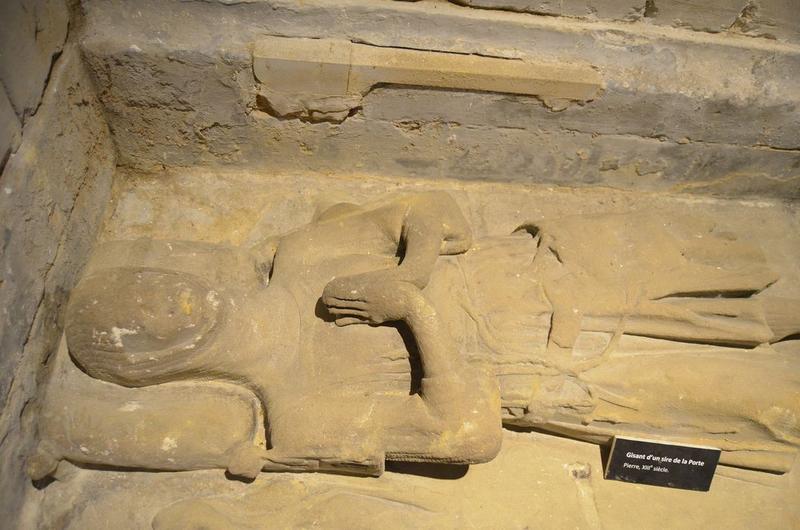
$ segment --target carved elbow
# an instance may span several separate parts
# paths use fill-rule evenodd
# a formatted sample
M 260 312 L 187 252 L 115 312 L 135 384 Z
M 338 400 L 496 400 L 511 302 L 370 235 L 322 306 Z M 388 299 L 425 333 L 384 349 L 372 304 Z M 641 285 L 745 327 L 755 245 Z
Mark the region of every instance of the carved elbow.
M 488 429 L 484 432 L 470 440 L 470 463 L 484 463 L 493 460 L 499 453 L 502 443 L 502 427 L 498 425 L 496 428 Z
M 495 418 L 484 414 L 471 418 L 459 423 L 450 433 L 455 440 L 453 444 L 453 453 L 458 455 L 457 460 L 467 464 L 485 463 L 495 458 L 500 450 L 502 442 L 502 425 L 499 416 Z M 446 431 L 443 435 L 444 440 L 450 437 Z
M 500 450 L 503 436 L 502 422 L 499 390 L 493 381 L 489 382 L 486 378 L 480 378 L 476 380 L 483 382 L 477 385 L 482 387 L 481 397 L 473 400 L 473 408 L 462 415 L 463 420 L 459 422 L 458 430 L 464 451 L 469 457 L 469 463 L 485 463 L 496 457 Z

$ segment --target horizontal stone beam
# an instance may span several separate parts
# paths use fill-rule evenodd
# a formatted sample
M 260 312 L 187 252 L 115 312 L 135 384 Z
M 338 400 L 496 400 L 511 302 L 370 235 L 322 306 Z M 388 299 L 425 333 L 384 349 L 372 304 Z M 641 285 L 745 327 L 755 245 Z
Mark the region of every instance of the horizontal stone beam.
M 381 84 L 430 87 L 539 96 L 578 101 L 587 101 L 595 98 L 601 90 L 602 82 L 598 73 L 589 66 L 536 62 L 517 59 L 487 57 L 469 54 L 446 53 L 438 51 L 370 46 L 343 40 L 270 37 L 259 40 L 254 46 L 253 68 L 256 79 L 277 91 L 291 94 L 300 92 L 331 96 L 364 95 L 377 85 Z

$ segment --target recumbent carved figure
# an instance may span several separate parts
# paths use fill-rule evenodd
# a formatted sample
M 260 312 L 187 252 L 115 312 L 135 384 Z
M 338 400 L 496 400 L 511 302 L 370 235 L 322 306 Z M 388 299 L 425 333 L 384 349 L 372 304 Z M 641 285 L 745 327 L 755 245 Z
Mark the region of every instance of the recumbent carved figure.
M 721 376 L 719 392 L 735 391 L 710 411 L 726 425 L 755 424 L 756 428 L 716 442 L 729 452 L 722 462 L 782 471 L 798 444 L 798 424 L 788 416 L 799 384 L 780 367 L 795 362 L 795 356 L 758 350 L 797 332 L 797 301 L 770 297 L 763 291 L 777 279 L 759 251 L 699 218 L 668 222 L 648 214 L 585 216 L 524 225 L 515 234 L 475 241 L 456 203 L 443 192 L 392 195 L 362 206 L 344 203 L 321 210 L 312 222 L 281 237 L 269 238 L 248 249 L 193 242 L 144 240 L 111 242 L 99 247 L 69 304 L 65 331 L 70 360 L 61 352 L 45 400 L 40 426 L 41 443 L 28 468 L 35 479 L 52 473 L 62 458 L 80 464 L 152 469 L 222 468 L 248 478 L 263 470 L 328 471 L 375 475 L 383 471 L 384 459 L 468 464 L 489 461 L 500 450 L 501 422 L 543 428 L 599 442 L 613 422 L 621 432 L 653 434 L 668 430 L 677 403 L 683 426 L 672 434 L 708 442 L 717 427 L 703 409 L 708 374 Z M 677 368 L 667 383 L 647 380 L 647 397 L 635 385 L 687 357 L 697 369 L 689 376 Z M 737 369 L 772 385 L 769 397 L 742 388 Z M 614 381 L 621 374 L 628 385 L 616 389 Z

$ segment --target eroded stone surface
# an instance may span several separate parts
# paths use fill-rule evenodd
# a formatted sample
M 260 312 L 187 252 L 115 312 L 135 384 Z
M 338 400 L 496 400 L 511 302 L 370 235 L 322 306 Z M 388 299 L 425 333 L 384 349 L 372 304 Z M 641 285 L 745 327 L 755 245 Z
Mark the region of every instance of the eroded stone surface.
M 77 50 L 69 46 L 55 66 L 42 102 L 35 117 L 26 122 L 18 149 L 7 161 L 0 182 L 0 208 L 3 218 L 2 272 L 0 278 L 0 402 L 2 410 L 0 421 L 0 511 L 10 522 L 15 516 L 25 495 L 33 490 L 23 471 L 26 455 L 34 437 L 32 401 L 37 391 L 37 380 L 42 364 L 55 349 L 60 336 L 66 299 L 91 249 L 109 198 L 114 159 L 110 137 Z
M 61 51 L 66 39 L 69 21 L 69 13 L 64 0 L 10 0 L 2 3 L 0 7 L 0 17 L 3 21 L 3 30 L 0 36 L 0 79 L 20 120 L 24 119 L 34 113 L 39 106 L 47 80 L 50 75 L 52 61 Z
M 4 167 L 7 159 L 11 152 L 16 151 L 21 138 L 21 124 L 10 102 L 4 89 L 0 89 L 0 125 L 0 163 L 0 171 Z

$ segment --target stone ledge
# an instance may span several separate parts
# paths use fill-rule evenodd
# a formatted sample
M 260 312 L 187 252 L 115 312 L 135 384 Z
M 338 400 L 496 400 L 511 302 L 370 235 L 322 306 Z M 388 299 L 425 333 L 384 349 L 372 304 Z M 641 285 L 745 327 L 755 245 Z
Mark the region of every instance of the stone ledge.
M 113 1 L 89 4 L 83 50 L 95 76 L 124 165 L 141 169 L 202 164 L 228 164 L 272 170 L 306 170 L 342 173 L 355 171 L 430 178 L 445 176 L 576 185 L 600 185 L 656 191 L 683 190 L 733 196 L 762 195 L 797 198 L 800 161 L 800 101 L 794 73 L 800 71 L 800 47 L 775 41 L 646 25 L 584 21 L 467 9 L 444 3 L 371 2 L 352 0 L 336 2 L 272 0 L 233 5 L 136 0 L 135 7 Z M 605 92 L 590 103 L 553 110 L 532 97 L 391 87 L 373 91 L 342 124 L 314 124 L 270 116 L 259 104 L 250 46 L 264 35 L 334 38 L 369 44 L 503 57 L 531 56 L 544 61 L 592 64 L 605 82 Z M 200 35 L 194 28 L 209 28 Z

